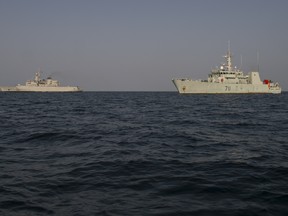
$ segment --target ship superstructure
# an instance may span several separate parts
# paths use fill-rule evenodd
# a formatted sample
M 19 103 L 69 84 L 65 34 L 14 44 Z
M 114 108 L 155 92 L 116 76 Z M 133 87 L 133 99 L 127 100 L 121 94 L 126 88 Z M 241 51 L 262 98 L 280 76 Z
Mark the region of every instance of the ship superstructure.
M 241 70 L 236 67 L 233 67 L 232 62 L 232 57 L 229 46 L 227 54 L 224 57 L 227 62 L 221 65 L 221 66 L 211 70 L 207 80 L 195 80 L 184 78 L 178 78 L 172 80 L 177 89 L 179 93 L 184 94 L 203 93 L 207 94 L 209 93 L 213 94 L 214 93 L 218 94 L 225 93 L 272 93 L 276 94 L 281 93 L 281 88 L 279 84 L 267 79 L 261 82 L 260 76 L 258 71 L 251 72 L 246 75 Z

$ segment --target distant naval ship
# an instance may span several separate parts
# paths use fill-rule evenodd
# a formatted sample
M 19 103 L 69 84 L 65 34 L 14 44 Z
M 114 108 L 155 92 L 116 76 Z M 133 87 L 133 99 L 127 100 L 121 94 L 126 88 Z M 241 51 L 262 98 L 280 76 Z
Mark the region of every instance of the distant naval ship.
M 225 94 L 248 93 L 264 93 L 281 94 L 281 88 L 279 83 L 266 79 L 263 81 L 260 80 L 259 72 L 251 72 L 246 75 L 240 70 L 232 66 L 232 57 L 229 46 L 227 54 L 223 57 L 226 59 L 226 63 L 222 64 L 221 66 L 211 70 L 207 80 L 194 80 L 185 78 L 181 78 L 171 79 L 180 94 L 202 94 L 200 93 L 209 94 Z
M 16 87 L 0 87 L 0 91 L 29 92 L 78 92 L 83 91 L 77 86 L 60 86 L 60 82 L 58 80 L 54 80 L 51 76 L 49 76 L 45 79 L 41 79 L 40 75 L 40 71 L 41 70 L 37 71 L 35 75 L 34 80 L 30 80 L 26 81 L 25 85 L 18 84 Z

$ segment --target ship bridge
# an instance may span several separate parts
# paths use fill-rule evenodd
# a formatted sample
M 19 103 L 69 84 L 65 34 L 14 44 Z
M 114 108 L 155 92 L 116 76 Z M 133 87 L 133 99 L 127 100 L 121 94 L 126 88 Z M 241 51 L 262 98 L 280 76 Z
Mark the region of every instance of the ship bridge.
M 248 76 L 244 76 L 244 75 L 243 71 L 239 70 L 236 66 L 233 68 L 232 63 L 232 56 L 230 50 L 230 48 L 227 53 L 224 57 L 226 61 L 226 63 L 221 65 L 220 68 L 212 69 L 211 72 L 208 77 L 208 82 L 225 83 L 235 83 L 235 84 L 239 83 L 243 84 L 248 82 Z

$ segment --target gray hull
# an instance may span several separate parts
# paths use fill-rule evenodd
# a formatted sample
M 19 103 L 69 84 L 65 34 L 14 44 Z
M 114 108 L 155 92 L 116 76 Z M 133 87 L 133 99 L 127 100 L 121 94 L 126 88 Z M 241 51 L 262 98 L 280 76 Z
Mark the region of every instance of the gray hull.
M 81 91 L 79 87 L 66 86 L 60 87 L 55 87 L 35 86 L 30 86 L 18 85 L 17 87 L 16 85 L 16 90 L 22 92 L 79 92 Z
M 234 94 L 263 93 L 268 93 L 277 94 L 281 93 L 281 88 L 277 87 L 269 87 L 268 85 L 260 84 L 241 84 L 219 83 L 214 83 L 210 82 L 198 81 L 186 79 L 173 79 L 172 81 L 180 94 Z
M 17 91 L 16 87 L 14 86 L 0 86 L 0 92 L 12 92 Z

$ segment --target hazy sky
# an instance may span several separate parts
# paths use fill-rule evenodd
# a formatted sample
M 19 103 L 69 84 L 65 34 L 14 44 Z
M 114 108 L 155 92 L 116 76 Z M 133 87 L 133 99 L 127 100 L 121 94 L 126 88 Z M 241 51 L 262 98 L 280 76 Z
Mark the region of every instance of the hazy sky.
M 235 65 L 240 67 L 241 55 L 243 60 L 242 69 L 246 72 L 257 69 L 257 52 L 259 52 L 261 79 L 271 79 L 279 82 L 284 90 L 288 90 L 288 0 L 149 0 L 0 0 L 0 85 L 16 85 L 34 77 L 34 72 L 41 68 L 44 77 L 51 74 L 63 84 L 78 85 L 85 90 L 100 91 L 174 91 L 175 87 L 170 80 L 175 77 L 188 77 L 198 79 L 206 79 L 211 69 L 224 61 L 222 57 L 227 51 L 228 41 L 230 41 Z

